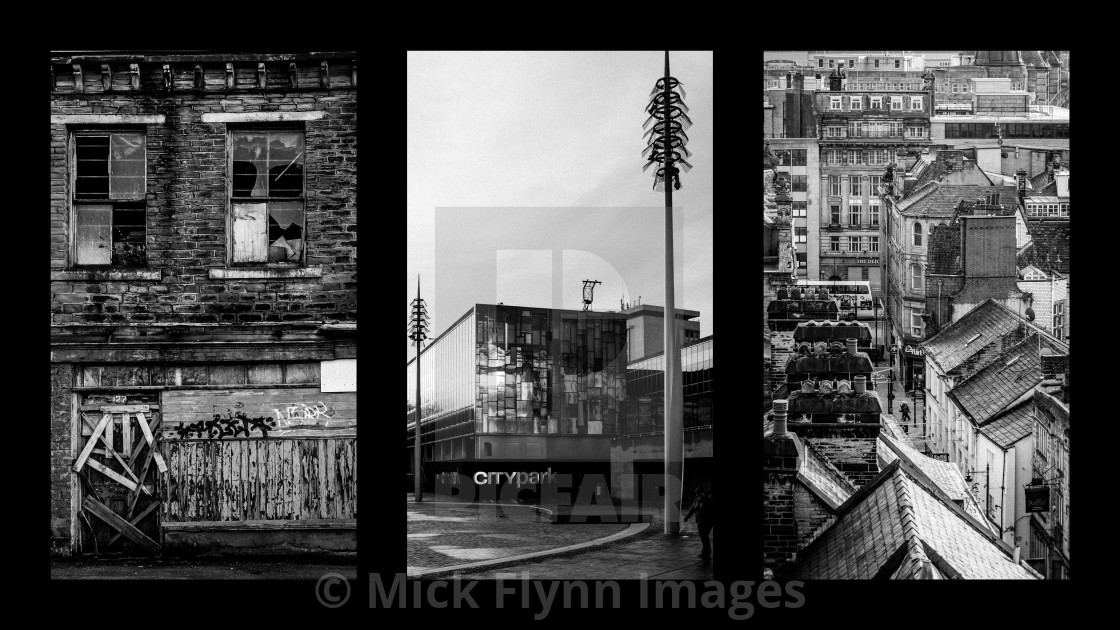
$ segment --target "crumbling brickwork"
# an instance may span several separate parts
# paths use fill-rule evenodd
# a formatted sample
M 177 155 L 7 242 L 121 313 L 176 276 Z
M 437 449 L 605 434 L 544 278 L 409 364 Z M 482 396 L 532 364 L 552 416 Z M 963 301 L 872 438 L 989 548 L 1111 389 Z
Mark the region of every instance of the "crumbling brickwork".
M 51 511 L 51 552 L 69 555 L 71 539 L 71 487 L 70 465 L 73 458 L 71 451 L 71 400 L 72 366 L 68 364 L 52 364 L 51 369 L 51 439 L 50 448 L 51 470 L 50 495 Z
M 70 67 L 56 64 L 51 115 L 164 115 L 165 123 L 140 125 L 146 136 L 146 228 L 147 270 L 160 271 L 156 279 L 139 279 L 128 274 L 95 280 L 55 274 L 52 278 L 52 322 L 56 324 L 105 323 L 347 321 L 356 320 L 357 170 L 357 103 L 350 65 L 338 62 L 329 66 L 330 89 L 320 88 L 319 62 L 297 63 L 299 88 L 283 91 L 289 64 L 280 62 L 267 69 L 266 90 L 251 90 L 257 64 L 235 63 L 236 90 L 224 90 L 225 64 L 206 64 L 202 71 L 206 89 L 194 89 L 192 65 L 172 66 L 174 84 L 170 92 L 162 87 L 163 76 L 157 64 L 141 64 L 141 89 L 103 91 L 99 64 L 84 64 L 83 90 L 76 91 L 73 78 L 63 71 Z M 320 277 L 221 279 L 211 277 L 212 270 L 228 268 L 227 122 L 202 122 L 205 113 L 323 112 L 323 119 L 302 122 L 305 135 L 306 221 L 306 266 Z M 70 133 L 89 125 L 51 123 L 51 269 L 75 269 L 68 252 L 74 229 L 71 210 Z M 128 64 L 111 64 L 114 76 L 128 77 Z
M 794 486 L 794 510 L 797 532 L 797 550 L 803 549 L 830 524 L 835 521 L 836 517 L 821 500 L 816 497 L 809 489 L 799 483 Z

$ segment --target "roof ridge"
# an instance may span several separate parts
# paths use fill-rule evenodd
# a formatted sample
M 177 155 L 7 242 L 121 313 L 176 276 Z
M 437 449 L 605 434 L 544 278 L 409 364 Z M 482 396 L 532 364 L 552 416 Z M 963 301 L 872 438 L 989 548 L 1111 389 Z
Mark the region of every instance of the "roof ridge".
M 903 211 L 922 199 L 930 193 L 940 187 L 940 183 L 936 181 L 928 181 L 912 191 L 910 195 L 896 204 L 897 211 Z
M 1003 305 L 989 297 L 963 315 L 955 321 L 941 328 L 931 337 L 922 342 L 921 345 L 925 347 L 934 342 L 947 331 L 952 330 L 963 322 L 967 318 L 976 313 L 989 302 L 1002 306 Z M 1018 317 L 1016 313 L 1004 307 L 1006 311 Z
M 918 574 L 929 559 L 924 550 L 920 523 L 911 496 L 910 488 L 904 474 L 897 474 L 894 480 L 903 537 L 908 548 L 906 558 L 903 562 L 910 565 L 907 571 L 903 571 L 903 567 L 899 567 L 895 574 L 901 572 L 909 577 Z
M 1001 550 L 1010 555 L 1010 546 L 994 533 L 988 530 L 963 508 L 959 506 L 927 475 L 915 464 L 908 463 L 904 466 L 900 465 L 904 472 L 908 476 L 943 505 L 990 541 L 998 546 Z

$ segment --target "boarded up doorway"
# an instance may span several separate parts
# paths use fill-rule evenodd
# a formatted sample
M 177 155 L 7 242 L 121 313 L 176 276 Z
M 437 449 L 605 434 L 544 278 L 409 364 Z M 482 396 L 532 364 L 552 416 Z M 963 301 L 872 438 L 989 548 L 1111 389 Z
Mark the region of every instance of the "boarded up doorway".
M 71 472 L 80 479 L 76 518 L 80 524 L 75 551 L 84 554 L 156 555 L 160 552 L 159 538 L 160 474 L 166 472 L 166 464 L 160 454 L 157 441 L 161 432 L 158 393 L 146 392 L 134 394 L 115 392 L 111 394 L 86 394 L 81 397 L 77 415 L 78 455 Z

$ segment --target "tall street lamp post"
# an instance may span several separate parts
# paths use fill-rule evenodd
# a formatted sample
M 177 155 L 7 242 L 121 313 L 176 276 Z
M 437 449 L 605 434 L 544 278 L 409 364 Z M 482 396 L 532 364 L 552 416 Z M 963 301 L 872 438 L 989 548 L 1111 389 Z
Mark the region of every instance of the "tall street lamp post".
M 689 140 L 685 131 L 691 124 L 684 101 L 685 92 L 679 81 L 670 75 L 669 54 L 666 50 L 664 77 L 658 80 L 652 92 L 646 110 L 649 116 L 642 128 L 657 121 L 646 133 L 651 138 L 643 154 L 648 160 L 643 170 L 654 164 L 662 165 L 654 173 L 654 190 L 663 190 L 665 194 L 665 292 L 664 337 L 665 376 L 664 389 L 665 406 L 664 417 L 664 468 L 666 485 L 663 508 L 666 535 L 678 535 L 680 528 L 680 507 L 683 461 L 683 395 L 679 345 L 676 327 L 673 261 L 672 190 L 680 188 L 678 163 L 686 172 L 692 168 L 685 158 L 692 156 L 685 146 Z
M 417 348 L 416 353 L 415 425 L 414 436 L 414 499 L 417 503 L 422 502 L 421 449 L 421 384 L 420 363 L 422 343 L 428 336 L 428 324 L 429 320 L 424 301 L 420 297 L 419 277 L 418 276 L 417 295 L 411 305 L 411 316 L 409 326 L 409 337 Z

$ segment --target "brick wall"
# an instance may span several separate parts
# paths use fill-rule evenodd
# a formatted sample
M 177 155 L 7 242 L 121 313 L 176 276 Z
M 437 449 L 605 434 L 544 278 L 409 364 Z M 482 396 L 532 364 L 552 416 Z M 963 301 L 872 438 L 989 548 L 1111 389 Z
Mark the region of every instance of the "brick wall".
M 777 473 L 764 474 L 763 492 L 764 514 L 763 537 L 764 567 L 774 569 L 776 573 L 786 564 L 794 560 L 797 547 L 797 527 L 794 514 L 794 478 L 793 474 Z
M 71 398 L 72 368 L 70 364 L 52 364 L 51 369 L 51 390 L 50 413 L 51 437 L 50 451 L 51 465 L 50 499 L 51 505 L 51 554 L 70 555 L 71 531 L 71 480 L 70 465 L 76 455 L 71 450 Z
M 147 257 L 149 269 L 161 270 L 161 280 L 52 280 L 52 324 L 96 323 L 345 321 L 356 319 L 356 263 L 357 201 L 356 92 L 352 90 L 213 92 L 190 89 L 190 75 L 185 79 L 175 70 L 176 89 L 164 94 L 155 87 L 163 75 L 145 70 L 141 92 L 81 93 L 65 90 L 62 74 L 52 97 L 52 114 L 163 114 L 167 122 L 146 125 L 147 147 Z M 324 119 L 305 122 L 306 226 L 305 231 L 306 265 L 321 268 L 320 278 L 216 280 L 209 278 L 209 269 L 226 269 L 227 244 L 226 123 L 202 123 L 203 113 L 292 112 L 323 111 Z M 51 270 L 66 270 L 70 222 L 67 124 L 51 124 Z M 350 71 L 331 67 L 331 85 L 338 84 Z M 317 80 L 300 67 L 301 85 Z M 207 85 L 222 74 L 206 69 Z M 100 84 L 100 77 L 90 75 L 85 82 Z M 239 86 L 245 73 L 238 69 Z M 269 86 L 275 83 L 270 67 Z
M 793 489 L 794 517 L 796 523 L 797 535 L 796 550 L 803 549 L 836 520 L 835 515 L 809 490 L 801 484 L 796 484 Z
M 807 439 L 813 447 L 848 478 L 848 479 L 859 488 L 879 473 L 877 458 L 876 437 L 815 437 Z

